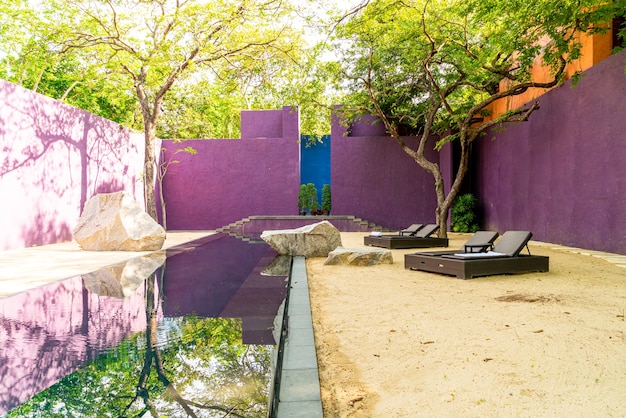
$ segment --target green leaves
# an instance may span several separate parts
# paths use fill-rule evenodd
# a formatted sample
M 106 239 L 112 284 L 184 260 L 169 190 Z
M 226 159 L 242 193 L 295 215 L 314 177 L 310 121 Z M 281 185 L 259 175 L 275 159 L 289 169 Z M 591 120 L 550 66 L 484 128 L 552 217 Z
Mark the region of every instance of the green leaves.
M 211 411 L 223 411 L 220 416 L 230 411 L 234 416 L 263 417 L 267 415 L 267 388 L 270 382 L 272 346 L 243 345 L 241 341 L 241 320 L 229 318 L 201 318 L 188 316 L 180 318 L 169 318 L 161 324 L 158 347 L 153 347 L 158 353 L 158 360 L 161 364 L 146 370 L 143 366 L 147 358 L 155 355 L 145 347 L 145 332 L 133 335 L 108 352 L 101 355 L 84 367 L 67 376 L 21 405 L 7 413 L 7 417 L 62 417 L 93 416 L 104 417 L 143 416 L 150 401 L 154 412 L 162 416 L 186 416 L 177 401 L 169 396 L 168 389 L 158 377 L 160 367 L 183 397 L 183 401 L 193 406 L 199 416 L 209 416 Z
M 476 232 L 478 229 L 478 224 L 477 209 L 478 199 L 472 194 L 468 193 L 458 196 L 456 199 L 452 209 L 452 213 L 451 226 L 453 231 L 458 232 Z
M 442 133 L 450 129 L 467 130 L 471 121 L 483 115 L 483 110 L 495 99 L 500 81 L 509 80 L 513 86 L 526 82 L 533 82 L 531 68 L 539 57 L 551 71 L 557 83 L 560 79 L 563 64 L 579 57 L 580 49 L 574 30 L 593 31 L 601 30 L 600 22 L 620 13 L 616 7 L 597 0 L 514 0 L 420 1 L 400 2 L 389 0 L 371 1 L 366 8 L 338 30 L 337 43 L 349 41 L 353 48 L 344 55 L 343 68 L 352 81 L 350 104 L 370 113 L 382 112 L 392 124 L 431 127 L 429 134 Z M 507 95 L 520 94 L 512 89 Z

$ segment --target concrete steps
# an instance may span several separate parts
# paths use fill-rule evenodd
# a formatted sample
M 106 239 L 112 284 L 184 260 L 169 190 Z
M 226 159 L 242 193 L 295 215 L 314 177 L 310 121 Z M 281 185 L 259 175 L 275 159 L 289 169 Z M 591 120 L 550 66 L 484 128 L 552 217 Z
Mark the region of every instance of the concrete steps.
M 348 215 L 344 216 L 334 215 L 321 215 L 317 216 L 250 216 L 237 221 L 216 230 L 217 232 L 221 232 L 251 242 L 259 241 L 261 233 L 265 230 L 292 229 L 326 220 L 335 226 L 340 232 L 368 232 L 375 231 L 388 232 L 389 229 L 363 219 Z

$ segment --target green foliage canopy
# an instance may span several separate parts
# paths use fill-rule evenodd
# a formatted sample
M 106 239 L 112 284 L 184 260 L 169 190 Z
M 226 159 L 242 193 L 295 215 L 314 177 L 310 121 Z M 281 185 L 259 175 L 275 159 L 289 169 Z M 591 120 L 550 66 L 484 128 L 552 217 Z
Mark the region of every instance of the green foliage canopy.
M 351 94 L 347 103 L 360 112 L 377 113 L 377 105 L 394 127 L 407 124 L 414 131 L 421 131 L 431 111 L 435 112 L 429 133 L 443 133 L 481 115 L 489 104 L 501 97 L 519 94 L 531 86 L 523 84 L 531 82 L 531 69 L 537 58 L 552 69 L 552 73 L 562 82 L 562 65 L 580 56 L 580 46 L 574 31 L 595 32 L 606 30 L 606 22 L 619 11 L 617 2 L 606 5 L 600 0 L 506 0 L 415 0 L 411 1 L 375 0 L 338 29 L 337 43 L 351 45 L 344 48 L 343 67 Z M 505 78 L 519 86 L 514 91 L 498 92 L 498 85 Z
M 153 84 L 146 92 L 148 96 L 158 94 L 160 77 L 167 77 L 198 45 L 203 51 L 166 91 L 157 125 L 157 137 L 165 139 L 201 138 L 235 138 L 239 136 L 239 114 L 241 109 L 279 109 L 284 105 L 300 107 L 303 132 L 316 135 L 329 133 L 331 105 L 340 101 L 329 89 L 337 72 L 333 70 L 334 64 L 320 58 L 329 52 L 319 32 L 329 29 L 320 11 L 330 6 L 324 1 L 197 1 L 76 0 L 52 0 L 34 3 L 27 0 L 18 0 L 0 5 L 0 78 L 133 128 L 143 130 L 144 124 L 132 76 L 145 64 L 149 69 L 144 85 Z

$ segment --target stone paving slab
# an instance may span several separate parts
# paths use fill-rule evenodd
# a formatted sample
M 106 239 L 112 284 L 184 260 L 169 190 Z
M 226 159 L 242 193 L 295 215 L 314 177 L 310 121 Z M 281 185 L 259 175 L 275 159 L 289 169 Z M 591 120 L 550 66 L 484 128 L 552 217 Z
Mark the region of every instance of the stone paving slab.
M 602 259 L 615 265 L 619 267 L 626 268 L 626 255 L 605 252 L 593 250 L 588 250 L 574 247 L 560 246 L 555 246 L 551 244 L 545 244 L 539 243 L 539 245 L 549 246 L 552 250 L 566 251 L 582 255 L 590 256 Z
M 281 373 L 279 398 L 277 413 L 277 418 L 314 417 L 322 417 L 321 392 L 319 382 L 319 377 L 310 306 L 306 265 L 304 257 L 294 257 L 291 278 L 291 287 L 287 311 L 289 316 L 287 337 L 284 349 L 284 355 Z
M 283 402 L 279 404 L 278 411 L 278 416 L 292 418 L 323 418 L 323 413 L 321 408 L 319 408 L 320 401 L 296 401 L 294 402 Z

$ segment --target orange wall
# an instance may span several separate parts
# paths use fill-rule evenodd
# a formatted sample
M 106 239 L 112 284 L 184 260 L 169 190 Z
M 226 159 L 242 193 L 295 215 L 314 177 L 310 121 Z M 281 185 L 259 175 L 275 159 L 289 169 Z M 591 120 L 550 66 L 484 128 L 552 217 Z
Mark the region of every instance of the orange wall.
M 611 55 L 612 45 L 612 35 L 610 29 L 607 33 L 590 35 L 583 34 L 579 35 L 579 40 L 582 44 L 581 57 L 567 66 L 566 71 L 567 79 L 577 72 L 581 72 L 595 65 L 599 62 L 607 58 Z M 526 92 L 522 94 L 501 99 L 495 102 L 488 108 L 492 114 L 485 119 L 492 119 L 505 112 L 512 109 L 516 109 L 534 100 L 550 89 L 529 88 Z M 538 59 L 534 65 L 532 71 L 532 80 L 540 82 L 550 80 L 549 69 L 543 66 Z M 511 80 L 503 80 L 500 84 L 500 90 L 504 90 L 511 84 Z

